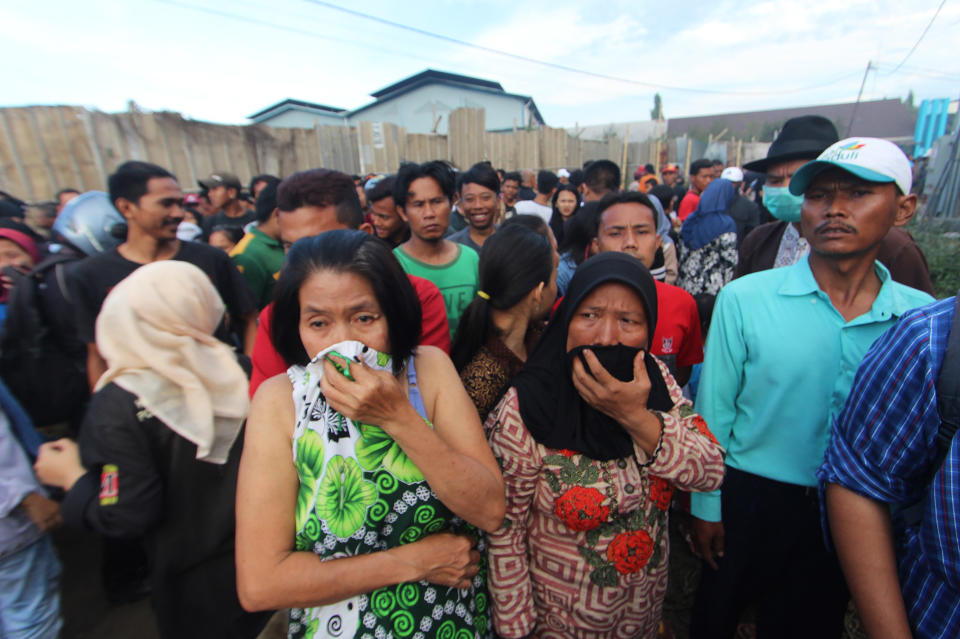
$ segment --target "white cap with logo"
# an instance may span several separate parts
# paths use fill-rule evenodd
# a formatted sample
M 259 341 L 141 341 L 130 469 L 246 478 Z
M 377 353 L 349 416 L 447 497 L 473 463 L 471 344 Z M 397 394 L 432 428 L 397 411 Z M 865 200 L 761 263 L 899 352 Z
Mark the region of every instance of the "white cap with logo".
M 721 174 L 721 178 L 735 183 L 743 181 L 744 177 L 743 171 L 737 167 L 728 167 L 723 170 Z
M 903 194 L 909 194 L 912 184 L 912 170 L 909 160 L 900 148 L 887 140 L 876 138 L 857 137 L 844 139 L 830 146 L 815 160 L 805 164 L 792 176 L 789 187 L 792 194 L 802 195 L 816 176 L 823 171 L 834 167 L 842 169 L 866 181 L 882 183 L 895 183 Z

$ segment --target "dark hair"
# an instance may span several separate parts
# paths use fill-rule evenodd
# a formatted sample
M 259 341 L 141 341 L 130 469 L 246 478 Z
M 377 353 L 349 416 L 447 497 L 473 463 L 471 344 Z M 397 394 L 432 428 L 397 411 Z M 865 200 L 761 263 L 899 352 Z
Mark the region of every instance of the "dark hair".
M 651 174 L 655 174 L 654 166 L 650 163 L 648 163 L 644 165 L 644 169 L 646 173 Z
M 270 181 L 260 192 L 255 203 L 256 220 L 258 224 L 262 224 L 267 222 L 277 207 L 277 194 L 279 183 Z
M 250 196 L 252 197 L 254 193 L 254 188 L 257 183 L 264 182 L 278 184 L 281 182 L 279 177 L 269 174 L 258 174 L 251 178 L 248 189 Z
M 237 244 L 242 239 L 245 234 L 244 229 L 238 226 L 220 225 L 216 225 L 211 230 L 209 235 L 212 236 L 213 233 L 220 232 L 224 233 L 233 244 Z
M 716 166 L 718 165 L 723 166 L 724 164 L 723 160 L 722 160 L 718 158 L 716 159 L 711 160 L 711 168 L 712 166 Z
M 581 202 L 580 194 L 577 188 L 568 183 L 559 185 L 552 199 L 552 212 L 549 224 L 558 242 L 562 241 L 564 234 L 564 225 L 566 221 L 556 206 L 560 193 L 567 191 L 573 194 L 577 203 L 571 216 L 576 214 Z
M 600 221 L 604 212 L 611 207 L 618 204 L 631 203 L 639 204 L 648 208 L 651 212 L 653 219 L 654 228 L 656 227 L 658 218 L 657 211 L 647 195 L 637 192 L 629 191 L 606 195 L 599 203 L 597 207 L 597 214 L 595 220 L 596 225 L 592 230 L 592 234 L 591 238 L 596 237 Z
M 409 163 L 401 165 L 395 180 L 393 193 L 395 205 L 405 209 L 408 192 L 411 184 L 416 180 L 422 178 L 431 178 L 435 180 L 448 201 L 453 202 L 456 180 L 453 168 L 447 163 L 439 160 L 435 160 L 421 164 Z
M 713 162 L 708 159 L 702 158 L 693 162 L 690 166 L 689 174 L 691 177 L 697 175 L 701 170 L 708 169 L 712 170 Z
M 185 221 L 187 217 L 192 218 L 189 221 L 199 226 L 203 225 L 202 224 L 202 215 L 198 212 L 192 208 L 187 207 L 183 207 Z
M 673 188 L 664 184 L 660 184 L 653 187 L 648 195 L 655 197 L 659 200 L 665 212 L 671 210 L 672 210 L 671 206 L 676 194 Z
M 376 176 L 367 181 L 364 186 L 364 191 L 368 204 L 382 200 L 393 195 L 393 190 L 396 179 L 394 175 L 386 175 L 384 176 Z
M 118 200 L 122 198 L 136 204 L 143 195 L 147 193 L 149 180 L 155 178 L 169 178 L 176 179 L 174 175 L 160 166 L 146 162 L 138 161 L 129 161 L 120 165 L 108 179 L 108 188 L 110 201 L 115 207 Z
M 312 356 L 306 352 L 299 333 L 300 304 L 299 292 L 307 278 L 317 271 L 330 270 L 339 273 L 352 273 L 368 280 L 387 322 L 394 374 L 399 373 L 419 342 L 422 328 L 422 313 L 419 300 L 408 278 L 387 244 L 374 236 L 357 230 L 333 230 L 314 236 L 302 238 L 294 243 L 287 254 L 285 264 L 275 288 L 272 337 L 275 348 L 287 365 L 306 365 Z
M 716 299 L 716 296 L 708 293 L 701 293 L 693 296 L 695 301 L 701 325 L 702 334 L 705 339 L 708 334 Z
M 619 190 L 621 181 L 621 172 L 619 166 L 610 160 L 602 159 L 591 162 L 585 167 L 584 174 L 584 181 L 590 190 L 599 195 L 608 192 Z
M 582 169 L 575 169 L 570 172 L 568 183 L 578 188 L 584 181 L 584 173 Z
M 500 228 L 501 231 L 504 227 L 515 226 L 522 226 L 531 230 L 541 235 L 549 240 L 548 234 L 550 230 L 549 226 L 539 215 L 531 214 L 517 214 L 504 221 Z
M 338 171 L 320 168 L 297 172 L 283 180 L 278 187 L 277 196 L 277 209 L 288 212 L 304 206 L 314 206 L 318 207 L 335 206 L 337 221 L 355 229 L 363 223 L 363 214 L 356 188 L 350 176 Z
M 518 187 L 522 183 L 522 179 L 521 174 L 517 171 L 506 172 L 501 182 L 512 181 L 517 182 Z
M 458 371 L 462 370 L 479 350 L 497 330 L 492 319 L 492 310 L 507 310 L 519 303 L 541 282 L 549 283 L 553 265 L 551 244 L 544 236 L 520 224 L 504 226 L 485 241 L 481 254 L 478 270 L 478 286 L 490 299 L 477 295 L 463 312 L 451 351 L 451 358 Z
M 559 179 L 556 174 L 547 170 L 540 170 L 537 174 L 537 184 L 536 188 L 538 192 L 543 195 L 549 195 L 552 190 L 557 186 Z
M 59 190 L 55 195 L 55 199 L 59 201 L 61 196 L 67 194 L 81 194 L 77 189 L 71 187 L 67 187 Z
M 462 193 L 462 187 L 469 183 L 477 184 L 491 191 L 495 194 L 499 194 L 500 190 L 500 179 L 496 172 L 492 167 L 489 162 L 481 162 L 474 165 L 460 176 L 458 181 L 459 185 L 458 191 Z
M 586 257 L 586 251 L 596 233 L 599 202 L 588 202 L 583 205 L 565 225 L 563 242 L 560 247 L 561 254 L 568 253 L 577 265 L 581 264 Z

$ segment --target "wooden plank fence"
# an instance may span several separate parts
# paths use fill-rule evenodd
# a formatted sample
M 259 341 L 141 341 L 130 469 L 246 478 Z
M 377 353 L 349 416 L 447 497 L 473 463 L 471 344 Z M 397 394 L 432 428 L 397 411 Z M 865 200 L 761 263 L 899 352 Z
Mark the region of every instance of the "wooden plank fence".
M 273 128 L 261 125 L 231 126 L 184 119 L 180 114 L 169 112 L 146 113 L 135 109 L 122 113 L 111 114 L 69 106 L 0 108 L 0 189 L 35 203 L 51 199 L 60 188 L 105 189 L 107 176 L 122 162 L 133 159 L 148 161 L 164 166 L 176 175 L 185 190 L 197 190 L 199 180 L 216 171 L 231 171 L 244 181 L 261 172 L 284 176 L 299 170 L 321 166 L 355 174 L 395 172 L 401 163 L 444 159 L 463 169 L 482 159 L 507 170 L 576 168 L 591 160 L 609 159 L 620 165 L 624 156 L 624 139 L 614 135 L 602 141 L 580 139 L 561 129 L 546 127 L 508 132 L 486 132 L 484 109 L 461 108 L 450 113 L 448 135 L 412 134 L 401 126 L 385 122 L 361 122 L 355 127 L 317 126 L 312 129 Z M 676 161 L 674 144 L 652 140 L 629 140 L 626 148 L 625 184 L 639 165 Z M 727 158 L 743 154 L 744 143 L 732 140 Z

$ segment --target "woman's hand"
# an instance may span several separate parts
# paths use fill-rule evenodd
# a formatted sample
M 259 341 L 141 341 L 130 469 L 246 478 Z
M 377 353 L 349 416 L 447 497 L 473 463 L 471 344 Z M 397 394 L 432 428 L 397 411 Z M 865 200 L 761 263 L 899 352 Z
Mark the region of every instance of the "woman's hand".
M 34 470 L 41 483 L 62 488 L 65 491 L 69 491 L 76 481 L 86 473 L 86 469 L 82 465 L 78 447 L 75 441 L 65 438 L 56 441 L 43 444 L 39 448 Z
M 573 382 L 576 389 L 584 400 L 593 407 L 626 426 L 631 418 L 635 418 L 639 412 L 646 412 L 646 406 L 651 387 L 644 361 L 644 351 L 639 352 L 634 361 L 634 373 L 633 380 L 629 382 L 622 382 L 614 377 L 606 370 L 592 351 L 588 349 L 582 352 L 591 370 L 588 372 L 579 358 L 575 358 L 573 365 Z
M 480 553 L 475 549 L 476 540 L 469 536 L 450 533 L 436 533 L 428 536 L 416 542 L 397 547 L 391 551 L 400 559 L 414 567 L 420 579 L 438 585 L 463 589 L 470 587 L 472 578 L 479 572 Z
M 328 356 L 323 363 L 324 374 L 321 380 L 321 389 L 331 407 L 350 419 L 360 422 L 379 426 L 387 430 L 403 416 L 413 410 L 399 379 L 385 371 L 373 370 L 358 361 L 349 361 L 349 368 L 353 381 L 349 379 L 336 368 L 331 361 L 332 356 Z
M 591 350 L 587 349 L 583 353 L 593 375 L 588 372 L 578 357 L 573 361 L 573 382 L 576 389 L 584 400 L 593 407 L 612 418 L 628 431 L 634 441 L 638 445 L 649 455 L 654 455 L 660 438 L 662 425 L 660 419 L 647 409 L 647 402 L 651 388 L 651 383 L 646 371 L 644 350 L 639 352 L 633 362 L 634 375 L 630 382 L 622 382 L 610 374 Z

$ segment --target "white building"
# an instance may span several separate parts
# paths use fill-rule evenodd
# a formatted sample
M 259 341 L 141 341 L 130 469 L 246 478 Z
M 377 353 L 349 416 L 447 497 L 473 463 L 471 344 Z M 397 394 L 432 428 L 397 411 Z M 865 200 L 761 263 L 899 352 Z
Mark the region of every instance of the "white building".
M 531 96 L 507 93 L 499 83 L 471 77 L 428 69 L 370 94 L 375 101 L 351 111 L 292 99 L 285 100 L 250 116 L 253 122 L 278 127 L 294 127 L 311 128 L 317 125 L 353 125 L 360 121 L 388 122 L 405 127 L 408 133 L 447 133 L 449 112 L 462 107 L 484 108 L 487 131 L 504 131 L 531 127 L 536 128 L 545 124 Z

